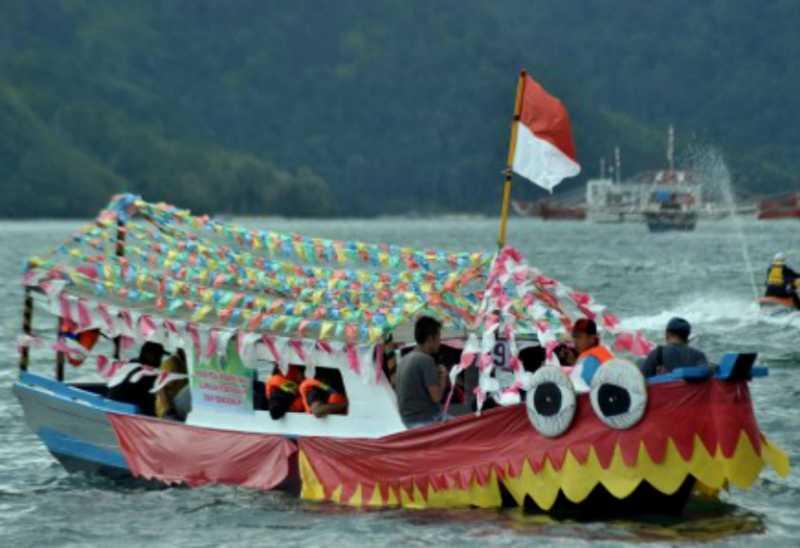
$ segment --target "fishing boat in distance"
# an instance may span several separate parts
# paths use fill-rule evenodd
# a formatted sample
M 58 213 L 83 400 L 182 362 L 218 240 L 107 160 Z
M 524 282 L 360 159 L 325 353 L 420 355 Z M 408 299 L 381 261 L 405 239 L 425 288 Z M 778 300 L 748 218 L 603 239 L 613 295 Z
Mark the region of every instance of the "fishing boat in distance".
M 650 232 L 682 231 L 694 231 L 702 202 L 702 183 L 693 171 L 676 170 L 674 164 L 674 127 L 669 125 L 667 144 L 667 169 L 639 174 L 636 178 L 637 182 L 648 186 L 647 197 L 643 206 L 643 216 Z
M 693 493 L 750 487 L 765 465 L 787 475 L 788 459 L 758 428 L 748 387 L 750 380 L 767 374 L 751 354 L 725 354 L 715 370 L 689 367 L 645 380 L 633 364 L 621 359 L 603 366 L 586 393 L 575 390 L 553 351 L 577 317 L 592 316 L 619 354 L 641 355 L 652 347 L 640 334 L 623 331 L 616 317 L 589 296 L 542 274 L 510 246 L 495 253 L 458 252 L 322 239 L 231 225 L 124 194 L 49 254 L 30 259 L 23 279 L 26 297 L 20 348 L 20 375 L 13 387 L 30 428 L 65 469 L 193 486 L 217 483 L 261 489 L 283 489 L 307 499 L 355 506 L 420 508 L 518 506 L 559 515 L 600 516 L 643 513 L 679 513 Z M 394 392 L 382 366 L 388 337 L 407 343 L 414 318 L 423 313 L 440 317 L 456 357 L 450 364 L 451 384 L 464 386 L 476 409 L 446 422 L 408 430 L 401 421 Z M 153 417 L 143 402 L 114 400 L 113 384 L 137 365 L 130 361 L 146 343 L 185 353 L 187 369 L 184 375 L 139 364 L 139 380 L 150 378 L 156 394 L 174 382 L 188 383 L 192 406 L 184 420 Z M 272 371 L 298 369 L 307 377 L 337 377 L 348 402 L 346 413 L 319 418 L 305 412 L 289 412 L 277 420 L 269 413 L 265 384 Z M 538 362 L 523 364 L 518 343 L 523 337 L 536 342 Z M 58 319 L 60 333 L 36 326 L 33 310 Z M 93 369 L 97 380 L 66 378 Z M 54 363 L 52 377 L 31 369 Z M 68 343 L 65 325 L 77 336 L 80 344 Z M 79 335 L 96 332 L 94 347 Z M 480 412 L 489 399 L 502 405 Z
M 586 208 L 578 206 L 570 206 L 552 200 L 542 199 L 543 200 L 525 202 L 527 201 L 512 200 L 512 206 L 515 212 L 520 216 L 540 218 L 544 220 L 585 220 L 587 216 Z
M 758 204 L 758 212 L 757 216 L 759 220 L 771 220 L 792 219 L 790 218 L 800 219 L 800 193 L 795 192 L 778 196 L 774 196 L 760 201 Z
M 702 199 L 701 185 L 692 181 L 690 174 L 684 171 L 668 170 L 641 175 L 644 177 L 651 174 L 649 194 L 642 213 L 650 232 L 681 231 L 693 231 L 697 224 L 699 205 Z
M 673 160 L 674 132 L 670 126 L 667 153 L 668 169 L 642 172 L 626 180 L 622 181 L 620 150 L 616 146 L 614 152 L 614 164 L 609 169 L 612 176 L 606 176 L 605 157 L 600 160 L 600 177 L 587 181 L 586 200 L 589 219 L 598 223 L 645 222 L 652 232 L 677 231 L 694 231 L 698 219 L 711 220 L 725 219 L 733 214 L 744 215 L 755 212 L 749 207 L 725 207 L 719 202 L 706 199 L 703 190 L 704 180 L 696 171 L 675 169 Z

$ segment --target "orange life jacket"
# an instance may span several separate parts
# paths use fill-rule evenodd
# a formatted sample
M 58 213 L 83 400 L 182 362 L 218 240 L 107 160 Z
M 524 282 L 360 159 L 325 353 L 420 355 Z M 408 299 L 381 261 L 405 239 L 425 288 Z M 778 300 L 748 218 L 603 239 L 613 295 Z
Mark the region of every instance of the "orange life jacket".
M 68 320 L 61 318 L 59 328 L 59 336 L 74 340 L 88 352 L 80 357 L 75 354 L 66 353 L 66 358 L 70 364 L 77 367 L 81 365 L 90 351 L 91 351 L 98 341 L 100 336 L 100 329 L 92 329 L 79 332 L 76 324 Z
M 301 412 L 305 410 L 303 400 L 298 393 L 298 386 L 296 382 L 280 374 L 272 374 L 265 385 L 265 393 L 268 400 L 276 390 L 280 390 L 296 396 L 288 410 L 289 412 Z
M 303 407 L 307 413 L 312 413 L 311 406 L 308 401 L 308 396 L 312 389 L 317 388 L 324 390 L 328 393 L 326 404 L 343 403 L 347 402 L 346 396 L 333 391 L 331 387 L 316 379 L 305 379 L 300 385 L 299 391 Z
M 614 358 L 614 356 L 608 348 L 601 344 L 599 344 L 586 350 L 579 355 L 576 362 L 577 363 L 589 357 L 595 357 L 599 361 L 601 365 Z

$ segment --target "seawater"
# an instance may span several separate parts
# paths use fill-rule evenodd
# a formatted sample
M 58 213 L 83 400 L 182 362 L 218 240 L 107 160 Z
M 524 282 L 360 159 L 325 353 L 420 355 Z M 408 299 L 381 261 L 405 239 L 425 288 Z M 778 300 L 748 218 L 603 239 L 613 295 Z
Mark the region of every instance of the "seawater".
M 330 546 L 334 545 L 407 546 L 458 544 L 502 545 L 539 544 L 579 545 L 595 542 L 607 545 L 709 541 L 725 545 L 796 545 L 800 534 L 800 478 L 796 470 L 786 479 L 765 471 L 751 490 L 726 492 L 719 503 L 690 505 L 684 517 L 584 523 L 563 522 L 513 511 L 459 510 L 444 511 L 362 510 L 305 502 L 283 494 L 224 487 L 155 489 L 112 482 L 103 478 L 66 474 L 25 425 L 21 409 L 9 390 L 17 374 L 15 340 L 20 328 L 22 296 L 19 279 L 23 258 L 54 247 L 81 223 L 75 222 L 0 222 L 0 273 L 6 282 L 0 287 L 0 412 L 4 420 L 0 438 L 0 546 L 155 546 L 162 545 L 199 546 Z M 694 233 L 650 234 L 643 224 L 604 225 L 512 219 L 508 237 L 540 270 L 592 295 L 622 317 L 627 327 L 640 329 L 657 341 L 668 318 L 681 314 L 694 324 L 697 344 L 714 360 L 726 351 L 759 351 L 760 361 L 770 367 L 770 376 L 751 384 L 760 428 L 796 462 L 800 452 L 799 422 L 800 320 L 763 318 L 752 300 L 751 277 L 762 281 L 770 258 L 780 249 L 800 266 L 800 227 L 799 223 L 740 221 L 745 244 L 754 264 L 751 270 L 743 261 L 741 248 L 729 237 L 735 226 L 730 220 L 701 222 Z M 242 219 L 249 226 L 301 232 L 309 235 L 461 250 L 493 250 L 497 221 L 486 219 L 434 219 L 316 220 Z M 33 371 L 51 371 L 50 359 L 38 358 Z

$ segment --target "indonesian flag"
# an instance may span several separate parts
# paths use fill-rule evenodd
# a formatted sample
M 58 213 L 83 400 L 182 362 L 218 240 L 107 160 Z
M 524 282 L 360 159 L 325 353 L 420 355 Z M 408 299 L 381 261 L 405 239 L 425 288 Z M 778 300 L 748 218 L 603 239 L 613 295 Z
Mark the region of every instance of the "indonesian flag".
M 513 171 L 526 178 L 535 184 L 550 191 L 565 178 L 574 176 L 580 173 L 580 166 L 577 161 L 568 112 L 561 101 L 547 93 L 544 88 L 523 71 L 520 76 L 522 86 L 519 117 L 512 163 Z

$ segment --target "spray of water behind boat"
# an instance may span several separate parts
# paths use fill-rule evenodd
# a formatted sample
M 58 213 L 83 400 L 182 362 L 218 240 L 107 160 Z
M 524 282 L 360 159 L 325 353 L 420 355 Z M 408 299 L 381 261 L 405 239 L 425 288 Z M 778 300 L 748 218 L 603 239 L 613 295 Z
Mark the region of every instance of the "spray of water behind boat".
M 732 244 L 740 248 L 745 273 L 755 302 L 759 298 L 760 294 L 755 278 L 753 266 L 744 232 L 741 216 L 737 215 L 738 209 L 735 194 L 733 190 L 730 171 L 720 150 L 714 146 L 693 144 L 689 146 L 685 156 L 685 161 L 703 182 L 704 192 L 711 202 L 717 204 L 725 218 L 732 224 L 733 230 L 729 232 Z

